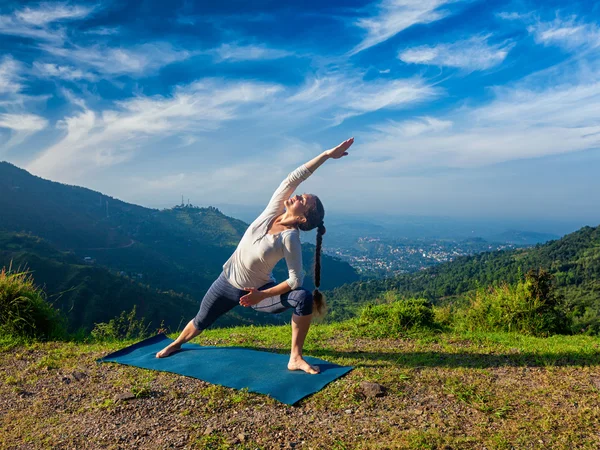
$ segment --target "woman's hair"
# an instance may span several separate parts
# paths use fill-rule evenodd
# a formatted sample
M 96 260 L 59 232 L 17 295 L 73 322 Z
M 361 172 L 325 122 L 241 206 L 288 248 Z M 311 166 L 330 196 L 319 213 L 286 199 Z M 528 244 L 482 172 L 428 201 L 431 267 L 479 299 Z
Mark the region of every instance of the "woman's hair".
M 325 300 L 322 294 L 319 290 L 321 271 L 321 257 L 322 237 L 326 231 L 323 221 L 324 217 L 324 208 L 322 203 L 319 198 L 315 196 L 316 201 L 315 206 L 308 210 L 305 216 L 307 220 L 303 223 L 299 224 L 298 228 L 303 231 L 309 231 L 317 227 L 315 256 L 314 265 L 314 279 L 315 289 L 313 292 L 313 300 L 317 316 L 323 316 L 326 311 L 326 305 Z

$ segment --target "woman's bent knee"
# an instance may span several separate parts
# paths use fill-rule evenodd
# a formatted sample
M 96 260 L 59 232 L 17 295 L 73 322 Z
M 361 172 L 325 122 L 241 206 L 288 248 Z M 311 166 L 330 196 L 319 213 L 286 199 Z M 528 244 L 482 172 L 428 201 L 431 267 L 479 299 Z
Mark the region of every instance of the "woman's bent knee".
M 203 327 L 202 325 L 202 321 L 197 317 L 194 317 L 196 318 L 192 319 L 192 323 L 196 330 L 198 331 L 202 331 L 207 327 Z
M 313 297 L 311 292 L 304 288 L 300 288 L 293 291 L 293 299 L 296 300 L 295 313 L 296 315 L 303 316 L 312 314 L 313 306 Z

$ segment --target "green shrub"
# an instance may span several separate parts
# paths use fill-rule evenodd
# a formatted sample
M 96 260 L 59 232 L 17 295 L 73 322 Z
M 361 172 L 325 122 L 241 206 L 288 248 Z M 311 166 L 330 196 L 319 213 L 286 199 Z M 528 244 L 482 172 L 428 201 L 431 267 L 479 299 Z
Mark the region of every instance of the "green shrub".
M 130 312 L 122 311 L 120 315 L 112 319 L 107 323 L 96 323 L 94 328 L 91 332 L 92 337 L 98 341 L 104 341 L 128 339 L 144 339 L 150 335 L 149 328 L 151 324 L 146 324 L 144 318 L 136 319 L 136 306 L 135 304 Z
M 592 303 L 583 301 L 571 311 L 570 310 L 568 315 L 572 322 L 571 330 L 575 334 L 600 335 L 600 304 Z
M 455 309 L 453 305 L 447 304 L 446 305 L 438 306 L 433 307 L 434 317 L 434 321 L 442 327 L 445 328 L 452 328 L 454 324 L 454 311 Z
M 54 309 L 51 304 L 46 301 L 44 292 L 35 286 L 33 278 L 28 272 L 22 272 L 12 273 L 10 269 L 3 268 L 0 272 L 0 333 L 14 336 L 43 339 L 60 337 L 66 334 L 65 320 L 58 310 Z
M 357 329 L 360 335 L 372 337 L 395 337 L 404 332 L 415 329 L 431 328 L 435 327 L 434 317 L 434 313 L 430 303 L 424 299 L 412 299 L 396 300 L 390 303 L 375 305 L 369 305 L 362 309 L 360 316 L 357 321 Z
M 535 271 L 531 270 L 525 275 L 525 280 L 519 281 L 516 285 L 502 284 L 498 286 L 478 289 L 469 296 L 467 306 L 457 310 L 454 322 L 455 327 L 460 330 L 479 331 L 505 331 L 538 336 L 545 336 L 558 333 L 564 333 L 568 331 L 568 321 L 566 316 L 562 311 L 558 300 L 554 294 L 551 275 L 543 270 Z

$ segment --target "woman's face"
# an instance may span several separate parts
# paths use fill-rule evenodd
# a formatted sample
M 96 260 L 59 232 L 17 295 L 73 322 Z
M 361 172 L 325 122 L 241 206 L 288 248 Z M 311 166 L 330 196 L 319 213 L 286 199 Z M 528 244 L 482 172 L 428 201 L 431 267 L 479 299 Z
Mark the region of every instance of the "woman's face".
M 300 195 L 296 195 L 289 198 L 284 204 L 288 212 L 289 212 L 295 216 L 305 216 L 306 212 L 310 210 L 311 208 L 316 206 L 316 196 L 309 194 L 304 194 Z

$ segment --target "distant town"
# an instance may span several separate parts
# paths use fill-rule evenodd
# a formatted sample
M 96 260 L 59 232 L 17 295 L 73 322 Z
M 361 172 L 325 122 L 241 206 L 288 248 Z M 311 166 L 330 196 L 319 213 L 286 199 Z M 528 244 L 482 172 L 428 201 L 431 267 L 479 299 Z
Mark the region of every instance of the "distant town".
M 477 253 L 516 248 L 523 246 L 509 243 L 491 243 L 479 238 L 464 240 L 408 240 L 400 241 L 366 236 L 357 238 L 355 245 L 351 247 L 323 247 L 323 252 L 347 262 L 364 278 L 382 278 L 422 270 L 437 264 L 454 260 L 458 257 Z

